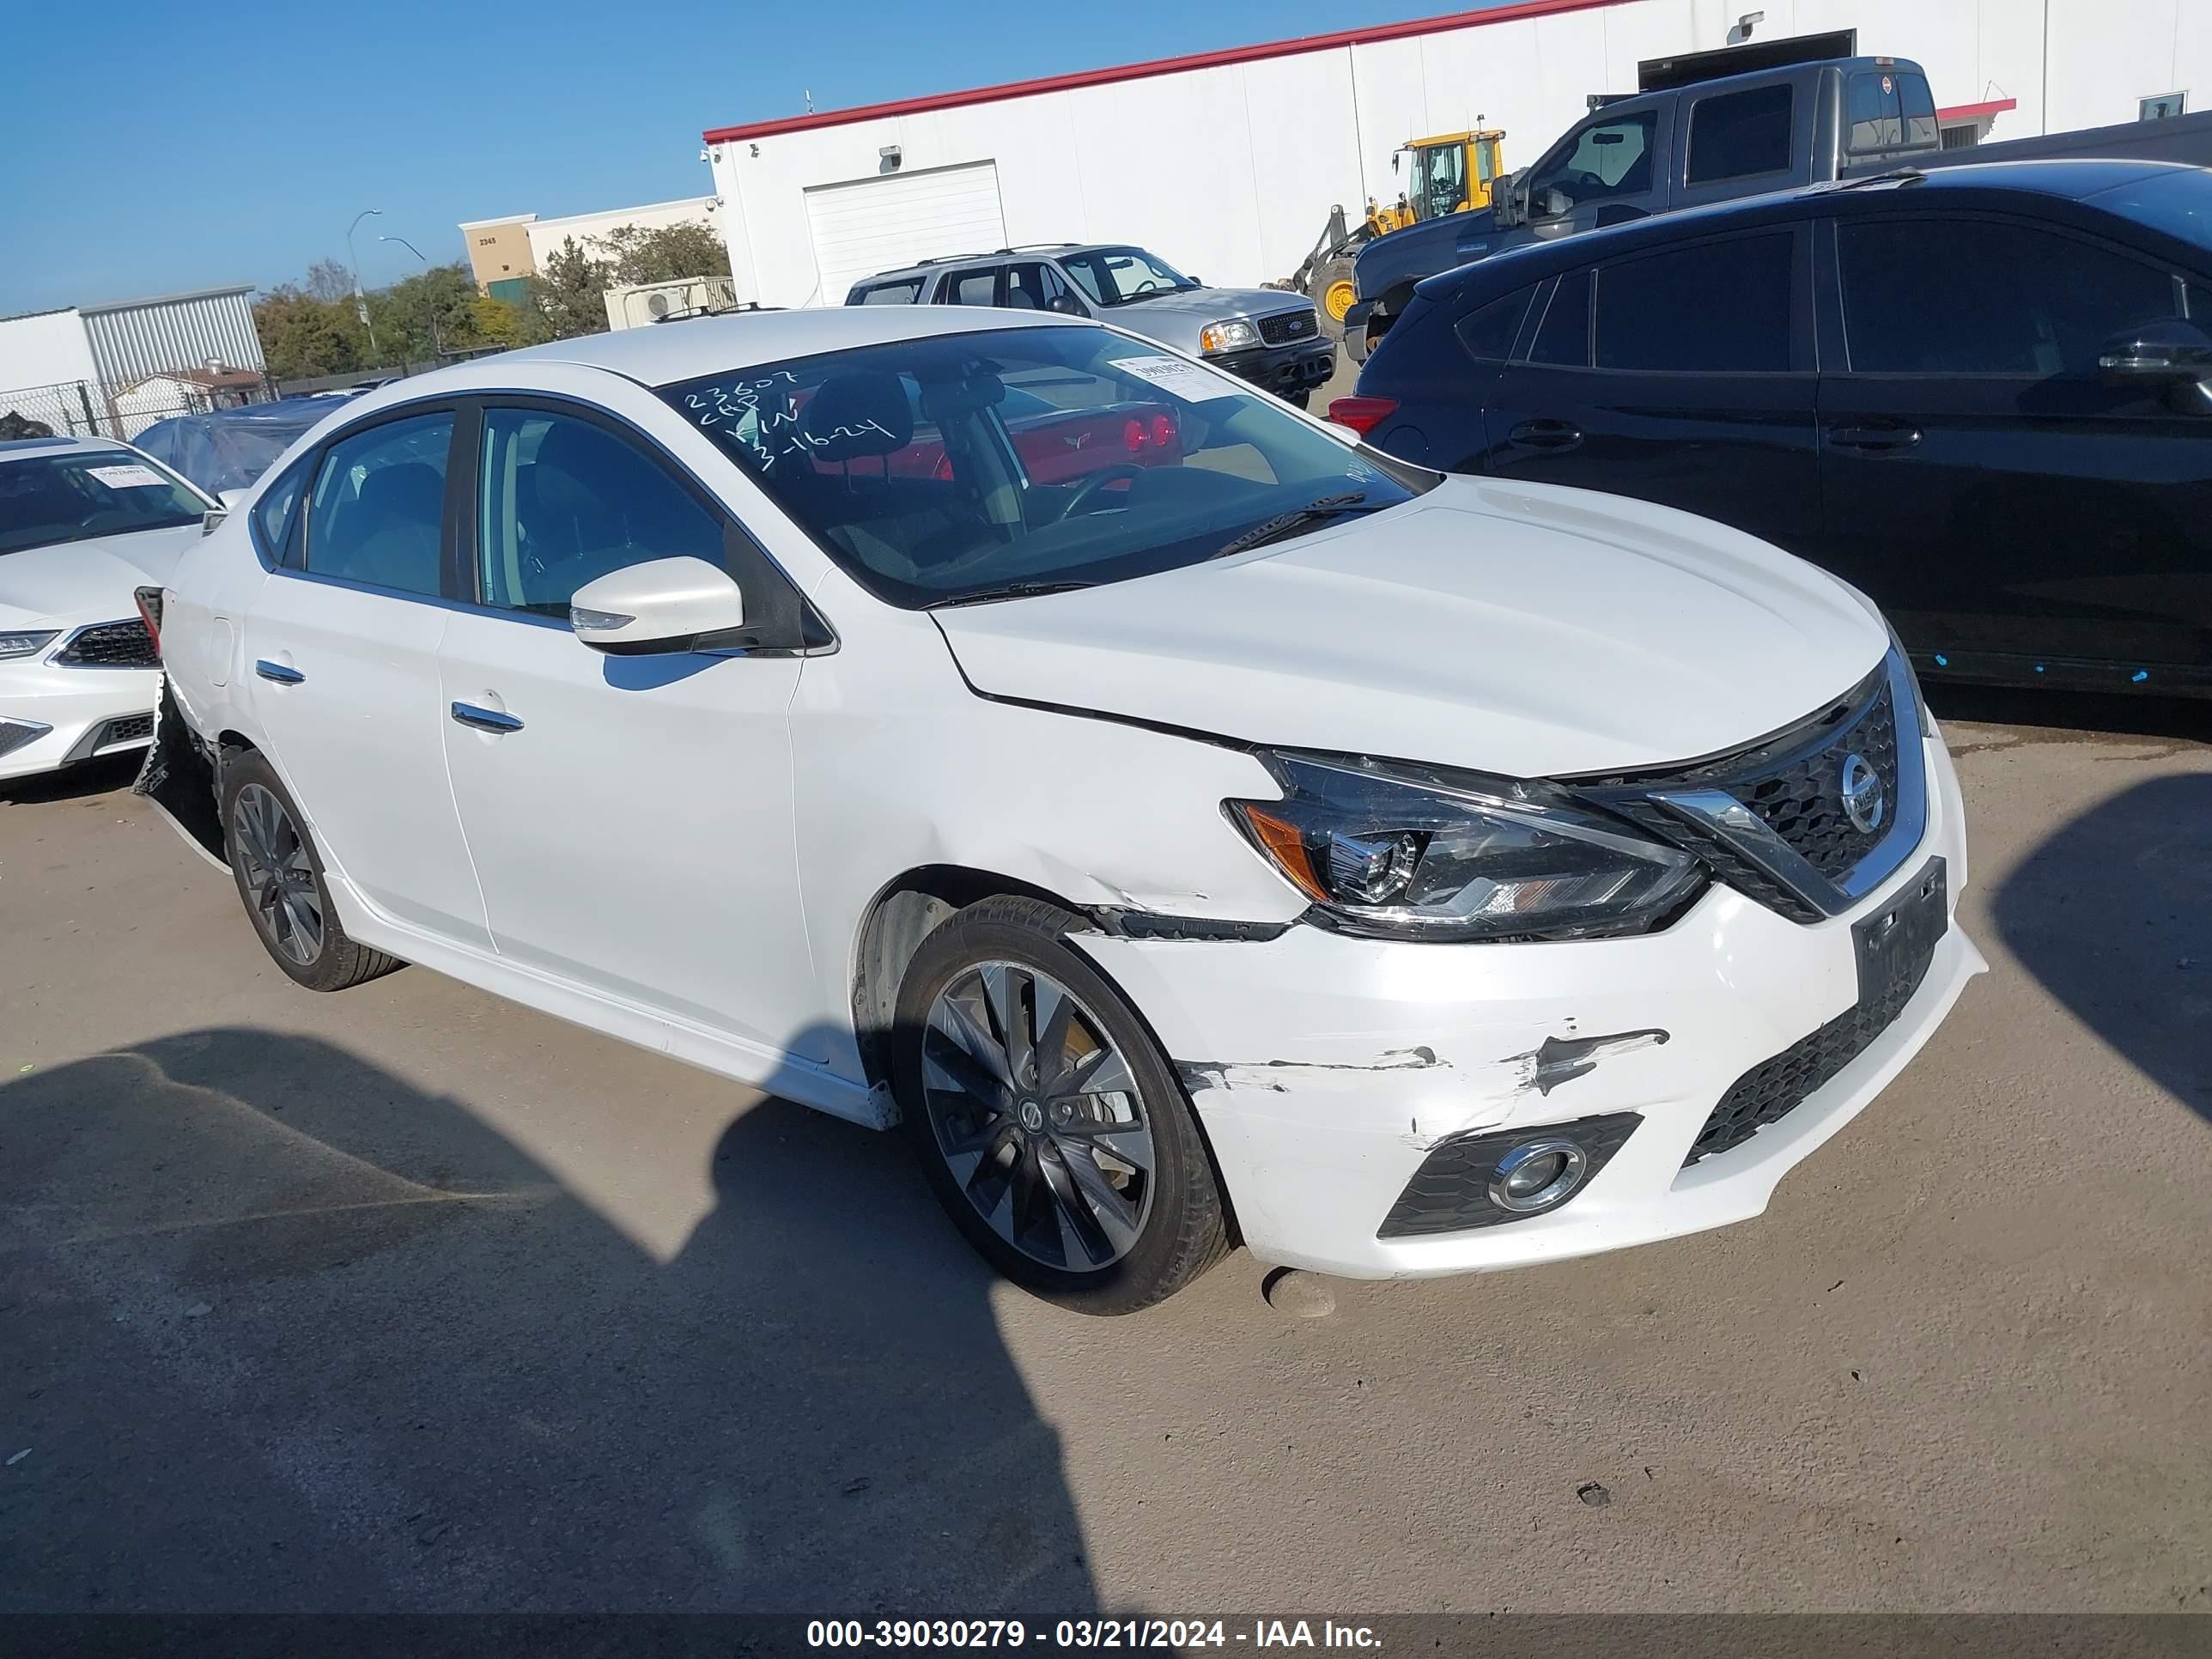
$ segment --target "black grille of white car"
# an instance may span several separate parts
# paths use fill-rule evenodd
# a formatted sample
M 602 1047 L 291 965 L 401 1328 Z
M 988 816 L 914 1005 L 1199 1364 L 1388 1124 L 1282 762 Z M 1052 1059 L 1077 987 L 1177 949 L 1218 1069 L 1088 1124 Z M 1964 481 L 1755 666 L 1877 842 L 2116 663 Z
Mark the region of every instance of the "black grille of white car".
M 88 626 L 75 635 L 52 660 L 56 665 L 129 668 L 155 668 L 161 665 L 153 641 L 143 620 L 130 619 Z
M 1911 684 L 1897 665 L 1887 659 L 1852 690 L 1806 720 L 1743 750 L 1666 771 L 1578 781 L 1577 787 L 1660 837 L 1698 854 L 1723 882 L 1791 919 L 1809 924 L 1833 914 L 1901 863 L 1917 843 L 1924 811 L 1923 779 L 1917 769 L 1907 776 L 1900 757 L 1919 763 L 1917 745 L 1899 740 L 1899 686 Z M 1846 799 L 1847 783 L 1856 781 L 1863 792 L 1869 775 L 1875 783 L 1855 821 Z M 1692 802 L 1705 802 L 1705 811 L 1684 810 Z M 1747 810 L 1748 818 L 1726 809 L 1736 805 Z M 1917 726 L 1917 707 L 1904 714 Z
M 1317 314 L 1310 308 L 1304 311 L 1279 313 L 1260 319 L 1258 326 L 1261 340 L 1267 345 L 1279 345 L 1315 337 L 1318 331 Z

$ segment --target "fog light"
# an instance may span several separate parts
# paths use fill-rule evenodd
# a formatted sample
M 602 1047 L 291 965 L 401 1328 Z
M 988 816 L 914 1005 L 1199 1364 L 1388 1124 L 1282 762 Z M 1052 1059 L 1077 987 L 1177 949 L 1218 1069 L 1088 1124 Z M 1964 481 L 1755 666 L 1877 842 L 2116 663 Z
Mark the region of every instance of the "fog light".
M 1555 1206 L 1572 1194 L 1582 1182 L 1589 1161 L 1581 1147 L 1571 1140 L 1554 1139 L 1525 1143 L 1511 1149 L 1495 1164 L 1487 1193 L 1492 1202 L 1501 1208 L 1518 1213 L 1531 1213 Z

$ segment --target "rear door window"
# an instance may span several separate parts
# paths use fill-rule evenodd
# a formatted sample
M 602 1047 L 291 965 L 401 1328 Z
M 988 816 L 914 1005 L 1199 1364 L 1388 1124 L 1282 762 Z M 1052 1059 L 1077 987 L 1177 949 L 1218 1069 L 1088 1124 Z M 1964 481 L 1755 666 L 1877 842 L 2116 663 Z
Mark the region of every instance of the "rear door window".
M 1596 365 L 1602 369 L 1696 373 L 1787 373 L 1791 368 L 1796 234 L 1789 228 L 1711 241 L 1607 265 L 1599 272 L 1595 335 Z
M 921 276 L 857 286 L 848 297 L 848 303 L 853 305 L 912 304 L 918 302 L 925 279 Z
M 961 270 L 948 274 L 937 303 L 976 307 L 990 307 L 994 304 L 999 276 L 997 266 Z
M 2117 249 L 2014 222 L 1932 217 L 1843 222 L 1837 235 L 1850 369 L 1860 374 L 2002 374 L 2027 377 L 2094 376 L 2104 343 L 2124 330 L 2179 315 L 2175 282 L 2169 271 Z
M 1790 161 L 1794 88 L 1788 82 L 1700 99 L 1692 112 L 1686 180 L 1690 185 L 1707 184 L 1787 169 Z
M 1460 320 L 1455 329 L 1463 348 L 1479 362 L 1504 362 L 1510 357 L 1532 298 L 1540 285 L 1532 285 L 1476 308 Z
M 1587 270 L 1568 273 L 1559 279 L 1528 355 L 1531 362 L 1559 367 L 1583 368 L 1589 366 L 1590 274 Z
M 408 594 L 434 597 L 441 592 L 443 511 L 447 459 L 456 418 L 449 410 L 385 422 L 339 441 L 325 452 L 310 504 L 304 559 L 307 572 Z

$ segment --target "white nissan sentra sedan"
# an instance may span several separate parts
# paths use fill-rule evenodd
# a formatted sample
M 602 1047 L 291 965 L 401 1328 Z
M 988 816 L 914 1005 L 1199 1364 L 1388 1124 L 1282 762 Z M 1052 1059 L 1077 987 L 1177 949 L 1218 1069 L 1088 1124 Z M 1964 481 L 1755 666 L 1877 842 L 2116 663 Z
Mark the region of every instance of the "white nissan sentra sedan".
M 149 631 L 135 607 L 134 589 L 167 578 L 180 553 L 200 537 L 204 515 L 218 503 L 135 450 L 103 440 L 63 437 L 0 441 L 0 780 L 51 771 L 79 761 L 145 746 L 150 740 L 161 679 Z
M 309 434 L 149 599 L 173 694 L 149 775 L 213 829 L 264 945 L 301 985 L 336 990 L 410 961 L 865 1125 L 903 1127 L 952 1219 L 1007 1277 L 1069 1307 L 1120 1313 L 1169 1296 L 1240 1241 L 1263 1261 L 1370 1278 L 1498 1269 L 1656 1240 L 1744 1218 L 1903 1068 L 1984 963 L 1954 917 L 1967 854 L 1954 773 L 1904 658 L 1869 601 L 1747 535 L 1674 511 L 1570 489 L 1437 476 L 1399 463 L 1218 372 L 1107 326 L 1027 313 L 883 307 L 727 318 L 575 340 L 440 371 L 354 401 Z

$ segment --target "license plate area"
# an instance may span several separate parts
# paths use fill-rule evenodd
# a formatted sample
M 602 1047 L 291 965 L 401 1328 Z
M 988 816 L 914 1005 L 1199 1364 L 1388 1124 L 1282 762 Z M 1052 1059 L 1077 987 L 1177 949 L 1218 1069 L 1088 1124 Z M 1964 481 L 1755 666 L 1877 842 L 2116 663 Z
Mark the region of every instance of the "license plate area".
M 1948 925 L 1947 864 L 1942 856 L 1932 857 L 1900 894 L 1883 910 L 1853 924 L 1860 1006 L 1879 1003 L 1903 978 L 1917 979 Z

